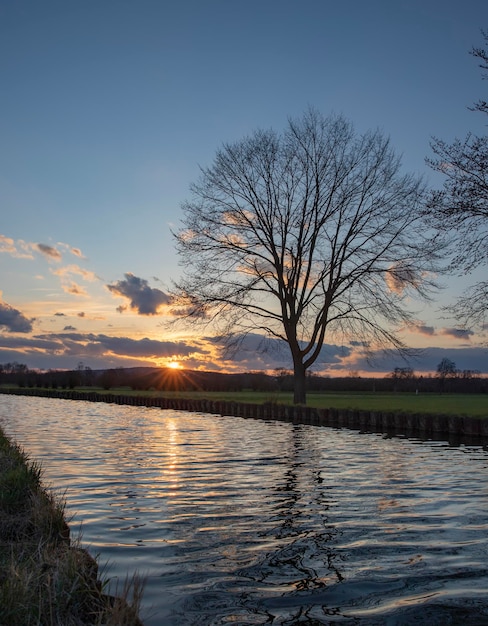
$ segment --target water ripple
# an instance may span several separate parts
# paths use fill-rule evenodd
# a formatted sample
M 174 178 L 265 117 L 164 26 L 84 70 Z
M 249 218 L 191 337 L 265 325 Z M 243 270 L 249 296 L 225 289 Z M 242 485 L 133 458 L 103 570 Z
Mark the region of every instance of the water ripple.
M 0 399 L 0 425 L 43 464 L 45 479 L 67 496 L 72 528 L 82 525 L 84 542 L 110 564 L 109 574 L 116 578 L 138 570 L 147 574 L 144 620 L 148 626 L 287 624 L 434 625 L 462 624 L 466 626 L 488 624 L 488 452 L 481 447 L 395 438 L 343 430 L 144 408 L 3 395 Z

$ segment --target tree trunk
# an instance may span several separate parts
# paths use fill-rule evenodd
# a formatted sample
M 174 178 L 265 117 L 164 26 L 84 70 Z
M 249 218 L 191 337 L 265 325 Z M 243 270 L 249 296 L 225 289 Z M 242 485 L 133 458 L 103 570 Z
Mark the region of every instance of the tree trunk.
M 306 405 L 306 370 L 303 363 L 299 362 L 294 364 L 294 404 L 299 404 Z

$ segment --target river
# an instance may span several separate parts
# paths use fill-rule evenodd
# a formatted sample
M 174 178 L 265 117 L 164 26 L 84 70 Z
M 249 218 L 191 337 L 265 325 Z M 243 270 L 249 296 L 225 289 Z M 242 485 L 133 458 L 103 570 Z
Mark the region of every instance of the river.
M 354 624 L 365 625 L 488 625 L 488 450 L 480 445 L 451 445 L 445 441 L 426 441 L 315 426 L 89 402 L 1 395 L 0 400 L 0 426 L 43 466 L 44 483 L 65 494 L 73 535 L 81 527 L 83 544 L 107 566 L 106 573 L 116 582 L 137 571 L 146 576 L 142 618 L 147 626 L 286 625 Z

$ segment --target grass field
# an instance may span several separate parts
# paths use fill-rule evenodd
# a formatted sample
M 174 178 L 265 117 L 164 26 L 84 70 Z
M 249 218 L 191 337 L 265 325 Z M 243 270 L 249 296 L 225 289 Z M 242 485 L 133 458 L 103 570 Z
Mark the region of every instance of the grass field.
M 307 393 L 307 404 L 312 407 L 321 408 L 348 408 L 369 411 L 373 411 L 445 414 L 467 415 L 488 418 L 488 395 L 483 394 L 389 393 L 372 392 L 368 393 L 336 393 Z M 191 398 L 202 398 L 259 404 L 266 402 L 285 404 L 293 404 L 293 398 L 292 393 L 278 392 L 258 392 L 250 391 L 228 392 L 210 392 L 206 391 L 192 392 L 133 391 L 127 388 L 119 388 L 108 391 L 96 390 L 100 393 L 109 393 L 129 395 L 157 396 Z M 85 391 L 94 391 L 94 388 L 86 388 Z

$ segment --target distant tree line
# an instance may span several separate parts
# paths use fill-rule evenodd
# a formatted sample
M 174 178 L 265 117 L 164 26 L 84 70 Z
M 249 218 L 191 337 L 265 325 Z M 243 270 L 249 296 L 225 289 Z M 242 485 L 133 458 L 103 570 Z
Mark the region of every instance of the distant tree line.
M 177 370 L 162 368 L 117 368 L 101 370 L 93 370 L 80 363 L 75 370 L 51 370 L 43 372 L 30 370 L 25 364 L 13 363 L 0 364 L 0 384 L 34 388 L 72 389 L 82 387 L 97 387 L 105 390 L 125 388 L 142 391 L 240 391 L 247 390 L 272 393 L 281 391 L 294 392 L 294 376 L 292 370 L 278 369 L 271 374 L 260 372 L 248 372 L 233 374 L 203 371 Z M 413 392 L 488 393 L 488 378 L 482 376 L 478 370 L 459 370 L 454 362 L 448 359 L 441 359 L 435 375 L 417 375 L 411 367 L 397 367 L 387 375 L 381 378 L 360 377 L 355 371 L 344 377 L 328 377 L 309 372 L 306 379 L 307 392 Z
M 29 369 L 27 365 L 14 362 L 10 363 L 0 364 L 0 384 L 7 385 L 17 385 L 21 387 L 30 387 L 71 389 L 81 386 L 89 386 L 98 385 L 98 375 L 90 368 L 85 366 L 80 362 L 77 368 L 73 370 L 55 370 L 41 371 Z

